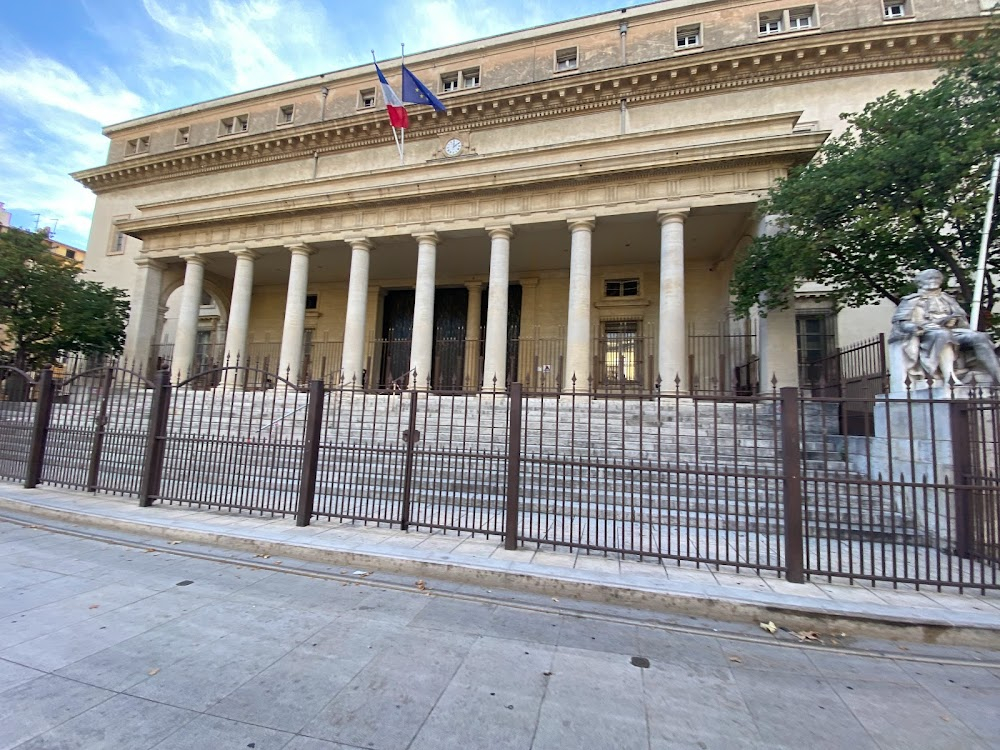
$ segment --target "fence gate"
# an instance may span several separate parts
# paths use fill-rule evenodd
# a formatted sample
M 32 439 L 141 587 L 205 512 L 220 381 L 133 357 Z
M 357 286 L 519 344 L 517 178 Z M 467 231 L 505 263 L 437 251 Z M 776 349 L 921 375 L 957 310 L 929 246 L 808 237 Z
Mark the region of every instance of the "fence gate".
M 502 393 L 467 397 L 435 394 L 427 390 L 375 393 L 344 389 L 328 393 L 320 444 L 314 513 L 320 517 L 412 528 L 455 530 L 486 534 L 503 532 L 507 453 L 507 400 Z
M 302 487 L 305 429 L 310 407 L 317 401 L 314 392 L 300 389 L 293 382 L 265 371 L 242 367 L 223 367 L 201 372 L 171 388 L 165 377 L 157 384 L 153 433 L 147 447 L 147 484 L 142 491 L 142 504 L 157 501 L 264 514 L 288 516 L 296 514 Z M 246 389 L 247 384 L 262 384 L 261 390 Z
M 16 368 L 8 366 L 0 366 L 0 478 L 18 481 L 23 481 L 27 478 L 29 458 L 36 419 L 37 405 L 37 384 L 28 374 Z
M 137 372 L 112 364 L 79 372 L 55 385 L 41 475 L 42 483 L 93 492 L 100 491 L 126 495 L 138 495 L 141 483 L 144 452 L 148 432 L 152 382 Z

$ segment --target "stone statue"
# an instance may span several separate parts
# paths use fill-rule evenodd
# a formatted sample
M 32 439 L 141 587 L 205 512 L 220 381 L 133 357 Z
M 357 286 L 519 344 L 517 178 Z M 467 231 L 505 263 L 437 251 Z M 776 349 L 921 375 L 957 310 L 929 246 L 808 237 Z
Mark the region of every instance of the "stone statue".
M 952 296 L 942 291 L 943 276 L 938 270 L 930 269 L 919 272 L 915 278 L 919 291 L 903 298 L 894 314 L 889 340 L 891 392 L 906 390 L 906 377 L 910 378 L 910 387 L 970 383 L 989 380 L 1000 385 L 1000 364 L 993 343 L 986 333 L 971 330 L 965 312 Z

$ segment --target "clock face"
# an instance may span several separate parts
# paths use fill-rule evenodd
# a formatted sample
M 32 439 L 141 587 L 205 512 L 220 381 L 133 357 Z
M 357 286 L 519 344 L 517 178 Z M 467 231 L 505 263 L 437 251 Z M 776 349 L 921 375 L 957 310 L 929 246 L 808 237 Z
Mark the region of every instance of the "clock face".
M 463 147 L 462 141 L 457 138 L 452 138 L 444 145 L 444 153 L 448 156 L 457 156 L 461 151 Z

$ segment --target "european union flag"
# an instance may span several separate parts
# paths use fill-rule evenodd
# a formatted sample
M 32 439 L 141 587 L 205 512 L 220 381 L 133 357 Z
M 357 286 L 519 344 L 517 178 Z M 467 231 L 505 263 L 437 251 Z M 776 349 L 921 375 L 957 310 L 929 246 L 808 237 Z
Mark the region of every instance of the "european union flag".
M 446 106 L 432 93 L 428 87 L 424 84 L 404 65 L 402 68 L 402 101 L 406 103 L 417 104 L 422 104 L 431 106 L 438 111 L 446 111 Z

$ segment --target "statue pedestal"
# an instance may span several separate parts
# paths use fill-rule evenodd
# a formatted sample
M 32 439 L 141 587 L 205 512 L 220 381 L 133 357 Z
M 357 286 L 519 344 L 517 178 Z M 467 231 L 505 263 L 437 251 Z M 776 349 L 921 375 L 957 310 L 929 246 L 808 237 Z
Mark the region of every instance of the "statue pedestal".
M 892 503 L 892 510 L 906 530 L 907 534 L 930 546 L 950 551 L 956 549 L 955 478 L 952 427 L 952 413 L 957 401 L 971 397 L 973 389 L 967 386 L 948 388 L 939 386 L 906 392 L 877 396 L 874 407 L 874 436 L 865 438 L 851 437 L 848 455 L 851 469 L 868 475 L 873 481 L 885 483 L 877 493 Z

